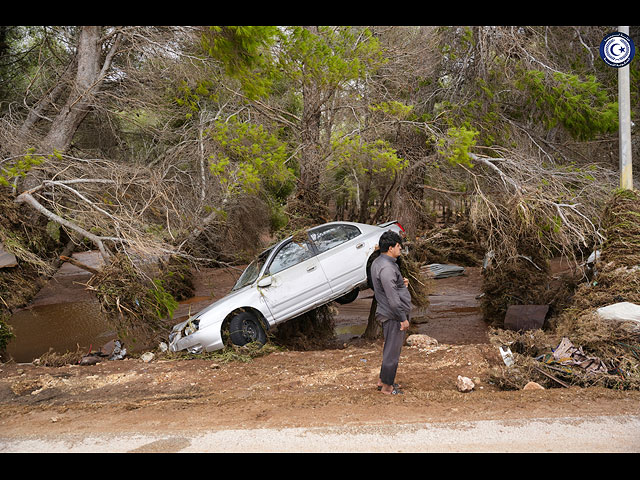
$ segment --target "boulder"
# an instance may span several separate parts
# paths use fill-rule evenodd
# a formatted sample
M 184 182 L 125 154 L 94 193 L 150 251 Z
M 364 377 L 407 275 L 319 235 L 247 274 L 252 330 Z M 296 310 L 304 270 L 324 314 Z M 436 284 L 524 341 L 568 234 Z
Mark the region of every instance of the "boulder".
M 413 347 L 424 348 L 436 346 L 438 345 L 438 341 L 433 338 L 423 334 L 414 334 L 408 336 L 406 340 L 406 344 Z
M 523 390 L 545 390 L 545 388 L 536 382 L 530 381 L 523 387 Z
M 475 386 L 474 382 L 469 378 L 468 377 L 464 377 L 459 375 L 457 379 L 457 387 L 459 391 L 465 393 L 473 390 Z

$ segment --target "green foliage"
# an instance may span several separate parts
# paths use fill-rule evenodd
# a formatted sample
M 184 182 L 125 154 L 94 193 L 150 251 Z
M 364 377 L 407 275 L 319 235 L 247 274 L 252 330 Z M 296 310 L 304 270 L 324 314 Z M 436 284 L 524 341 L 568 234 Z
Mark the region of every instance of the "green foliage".
M 177 104 L 187 110 L 185 117 L 190 120 L 193 115 L 201 110 L 201 103 L 204 101 L 215 101 L 218 95 L 212 91 L 213 82 L 206 80 L 200 82 L 193 88 L 188 85 L 187 82 L 183 81 L 179 90 L 174 98 Z
M 457 165 L 461 164 L 470 167 L 474 167 L 469 157 L 470 150 L 476 143 L 476 138 L 479 132 L 466 126 L 459 127 L 450 127 L 447 131 L 447 136 L 438 140 L 437 145 L 437 150 L 439 154 L 443 156 L 453 165 Z
M 607 93 L 599 82 L 591 74 L 582 79 L 577 75 L 558 72 L 549 77 L 543 72 L 535 70 L 529 70 L 523 74 L 517 85 L 529 91 L 530 102 L 534 102 L 538 109 L 538 115 L 548 129 L 560 123 L 577 140 L 591 140 L 598 134 L 615 132 L 618 127 L 618 107 L 617 102 L 609 100 Z
M 327 165 L 327 170 L 333 173 L 335 188 L 339 201 L 349 198 L 361 201 L 360 194 L 368 193 L 368 199 L 372 200 L 380 196 L 380 189 L 389 184 L 393 180 L 394 176 L 408 166 L 408 160 L 398 156 L 396 150 L 392 148 L 389 142 L 379 139 L 372 142 L 368 142 L 357 136 L 347 137 L 333 142 L 333 154 Z
M 328 169 L 340 168 L 358 172 L 359 173 L 371 173 L 375 174 L 382 173 L 388 175 L 400 171 L 408 165 L 407 161 L 397 155 L 396 150 L 391 147 L 389 142 L 379 139 L 372 142 L 364 141 L 359 135 L 353 135 L 333 142 L 333 157 L 328 164 Z
M 170 293 L 164 288 L 162 279 L 153 279 L 153 287 L 148 290 L 148 294 L 153 299 L 150 305 L 155 311 L 156 318 L 173 318 L 173 313 L 179 304 L 171 293 Z
M 378 39 L 372 36 L 371 32 L 367 29 L 362 30 L 355 27 L 328 27 L 320 26 L 316 35 L 304 27 L 294 26 L 285 28 L 285 34 L 282 38 L 282 50 L 285 54 L 280 57 L 279 67 L 291 78 L 305 83 L 312 82 L 320 88 L 334 88 L 345 84 L 350 81 L 362 78 L 385 62 Z
M 25 177 L 28 172 L 34 167 L 44 163 L 45 159 L 42 155 L 34 155 L 35 149 L 30 148 L 24 156 L 19 157 L 9 165 L 0 167 L 0 185 L 7 187 L 9 187 L 12 180 L 19 177 Z M 60 158 L 60 153 L 56 151 L 52 155 L 48 155 L 50 159 L 55 158 Z
M 404 105 L 403 103 L 395 101 L 388 102 L 382 102 L 369 106 L 369 109 L 374 112 L 382 112 L 388 115 L 398 119 L 404 119 L 408 117 L 411 113 L 413 109 L 413 105 Z
M 286 145 L 278 139 L 276 135 L 269 133 L 263 126 L 239 121 L 234 117 L 227 122 L 216 122 L 215 126 L 209 133 L 219 147 L 219 152 L 210 157 L 210 172 L 217 178 L 229 194 L 247 193 L 256 195 L 263 192 L 272 197 L 283 200 L 290 194 L 294 186 L 294 176 L 292 171 L 286 164 L 288 156 Z
M 271 68 L 272 58 L 268 51 L 274 44 L 281 34 L 277 26 L 211 26 L 209 34 L 202 37 L 202 46 L 209 56 L 222 62 L 228 75 L 239 80 L 245 93 L 250 99 L 254 99 L 265 96 L 269 93 L 274 79 L 275 70 Z

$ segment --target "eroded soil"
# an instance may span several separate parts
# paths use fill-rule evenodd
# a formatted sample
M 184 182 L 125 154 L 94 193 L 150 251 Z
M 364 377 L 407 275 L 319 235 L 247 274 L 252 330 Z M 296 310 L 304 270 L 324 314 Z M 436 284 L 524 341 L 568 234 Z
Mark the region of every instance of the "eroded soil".
M 480 272 L 470 267 L 464 276 L 434 281 L 430 308 L 414 312 L 413 332 L 426 334 L 438 340 L 438 346 L 428 349 L 404 346 L 396 380 L 403 385 L 404 395 L 385 396 L 376 390 L 383 341 L 366 342 L 350 332 L 365 326 L 372 294 L 367 290 L 352 304 L 342 307 L 335 323 L 346 327 L 335 348 L 311 351 L 277 351 L 248 362 L 223 363 L 210 360 L 156 360 L 146 363 L 139 358 L 103 362 L 90 366 L 45 367 L 28 364 L 0 364 L 0 431 L 3 437 L 63 433 L 115 433 L 199 431 L 233 428 L 272 428 L 452 421 L 494 419 L 518 419 L 640 414 L 640 393 L 599 389 L 564 388 L 523 391 L 499 391 L 490 381 L 490 369 L 502 363 L 498 350 L 489 344 L 486 326 L 480 317 L 475 297 L 480 293 Z M 226 293 L 236 273 L 232 271 L 200 272 L 199 289 L 194 299 L 182 305 L 182 315 L 195 310 Z M 456 385 L 458 374 L 474 380 L 475 389 L 467 393 L 458 392 Z

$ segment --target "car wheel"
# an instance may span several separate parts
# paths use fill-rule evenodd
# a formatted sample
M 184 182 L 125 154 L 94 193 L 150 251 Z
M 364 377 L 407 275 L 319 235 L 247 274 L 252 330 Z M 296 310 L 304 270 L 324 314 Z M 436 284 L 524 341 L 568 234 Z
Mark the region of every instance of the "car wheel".
M 358 296 L 359 292 L 359 289 L 355 289 L 349 293 L 338 298 L 335 300 L 340 304 L 347 304 L 352 302 L 355 301 Z
M 231 318 L 229 325 L 229 333 L 231 341 L 234 345 L 241 346 L 254 342 L 264 345 L 266 342 L 266 333 L 259 320 L 252 314 L 248 312 L 242 312 Z

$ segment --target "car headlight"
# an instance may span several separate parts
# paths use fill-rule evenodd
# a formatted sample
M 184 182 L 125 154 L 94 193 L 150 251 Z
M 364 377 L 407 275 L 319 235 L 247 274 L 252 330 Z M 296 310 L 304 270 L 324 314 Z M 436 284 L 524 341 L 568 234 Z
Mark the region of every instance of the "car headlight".
M 172 328 L 172 332 L 169 336 L 169 340 L 171 343 L 183 337 L 183 336 L 187 336 L 198 331 L 199 327 L 199 319 L 189 319 L 188 321 L 181 323 L 177 324 Z
M 185 336 L 187 336 L 198 331 L 199 327 L 199 319 L 196 319 L 188 321 L 183 330 L 184 337 Z

